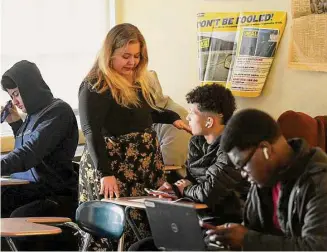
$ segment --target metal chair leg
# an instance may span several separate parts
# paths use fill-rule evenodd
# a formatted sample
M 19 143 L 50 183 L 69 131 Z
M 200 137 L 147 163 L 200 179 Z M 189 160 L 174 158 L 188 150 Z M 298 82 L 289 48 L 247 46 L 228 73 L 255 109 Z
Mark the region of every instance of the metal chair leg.
M 13 251 L 18 251 L 13 241 L 10 237 L 5 237 L 6 240 L 12 252 Z
M 117 251 L 124 251 L 124 244 L 125 234 L 123 234 L 119 240 L 118 245 Z
M 130 216 L 130 212 L 132 209 L 132 208 L 128 206 L 126 207 L 125 208 L 125 213 L 126 219 L 128 223 L 132 229 L 134 233 L 138 240 L 139 242 L 142 239 L 138 229 L 137 228 L 134 222 Z
M 92 238 L 90 234 L 89 233 L 85 233 L 85 234 L 82 239 L 82 247 L 80 251 L 87 251 L 88 248 L 90 244 L 91 238 Z
M 82 230 L 76 223 L 72 222 L 68 222 L 64 223 L 58 224 L 58 226 L 65 226 L 70 228 L 76 231 L 75 235 L 79 235 L 81 241 L 79 245 L 79 251 L 87 251 L 88 247 L 89 247 L 92 236 L 88 233 Z

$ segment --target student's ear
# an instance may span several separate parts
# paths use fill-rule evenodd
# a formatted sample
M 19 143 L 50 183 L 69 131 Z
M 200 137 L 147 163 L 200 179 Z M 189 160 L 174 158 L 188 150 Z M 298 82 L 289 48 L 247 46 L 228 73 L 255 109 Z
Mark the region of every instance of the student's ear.
M 269 160 L 271 157 L 272 152 L 272 148 L 271 144 L 265 141 L 263 142 L 261 142 L 259 146 L 262 150 L 262 153 L 264 157 L 264 159 Z
M 205 126 L 207 128 L 211 128 L 213 125 L 213 118 L 212 117 L 208 117 L 206 121 Z
M 268 149 L 269 148 L 265 147 L 261 150 L 263 150 L 263 153 L 266 160 L 269 160 L 270 156 L 269 158 Z

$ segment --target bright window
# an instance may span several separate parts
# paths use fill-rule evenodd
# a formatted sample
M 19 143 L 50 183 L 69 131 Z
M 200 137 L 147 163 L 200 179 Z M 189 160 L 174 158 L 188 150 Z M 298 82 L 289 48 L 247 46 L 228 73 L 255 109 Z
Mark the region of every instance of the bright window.
M 95 61 L 96 55 L 108 31 L 114 24 L 114 0 L 1 0 L 1 75 L 15 63 L 23 59 L 31 61 L 37 64 L 42 74 L 45 81 L 51 89 L 55 97 L 60 98 L 69 103 L 76 112 L 78 105 L 78 89 L 81 82 Z M 1 105 L 10 99 L 6 92 L 0 91 Z M 2 135 L 8 135 L 8 125 L 4 123 L 1 130 Z

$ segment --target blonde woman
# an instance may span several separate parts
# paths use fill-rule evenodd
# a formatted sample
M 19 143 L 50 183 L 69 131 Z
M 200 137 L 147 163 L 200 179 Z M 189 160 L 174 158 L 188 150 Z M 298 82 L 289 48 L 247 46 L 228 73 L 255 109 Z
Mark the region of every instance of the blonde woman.
M 166 123 L 171 124 L 180 129 L 189 129 L 175 112 L 157 108 L 154 103 L 155 91 L 152 87 L 153 75 L 147 70 L 148 58 L 145 40 L 138 28 L 130 24 L 120 24 L 112 28 L 108 33 L 94 65 L 81 85 L 79 92 L 79 109 L 81 126 L 86 139 L 86 146 L 81 159 L 80 168 L 79 199 L 80 203 L 95 199 L 99 199 L 99 195 L 109 198 L 123 196 L 139 196 L 144 195 L 144 188 L 157 188 L 162 182 L 164 178 L 163 171 L 163 162 L 156 134 L 151 128 L 153 123 Z M 143 235 L 147 235 L 147 220 L 140 212 L 135 212 L 134 219 Z M 130 244 L 127 234 L 126 245 Z

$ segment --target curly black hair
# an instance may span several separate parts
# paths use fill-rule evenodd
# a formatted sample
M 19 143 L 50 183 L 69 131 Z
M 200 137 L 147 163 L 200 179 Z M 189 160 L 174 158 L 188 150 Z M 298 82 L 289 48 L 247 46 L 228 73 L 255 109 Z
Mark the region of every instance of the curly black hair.
M 281 135 L 281 131 L 278 124 L 271 116 L 264 112 L 256 109 L 244 109 L 235 114 L 228 123 L 225 127 L 224 132 L 222 136 L 220 145 L 224 152 L 229 152 L 235 147 L 241 150 L 244 150 L 253 147 L 258 146 L 262 141 L 266 141 L 270 143 L 274 143 Z
M 223 115 L 223 123 L 226 124 L 233 114 L 236 109 L 236 104 L 235 99 L 230 90 L 221 85 L 217 84 L 212 84 L 208 85 L 199 86 L 195 88 L 186 95 L 186 99 L 189 104 L 194 104 L 194 103 L 198 104 L 198 109 L 202 112 L 211 112 Z

